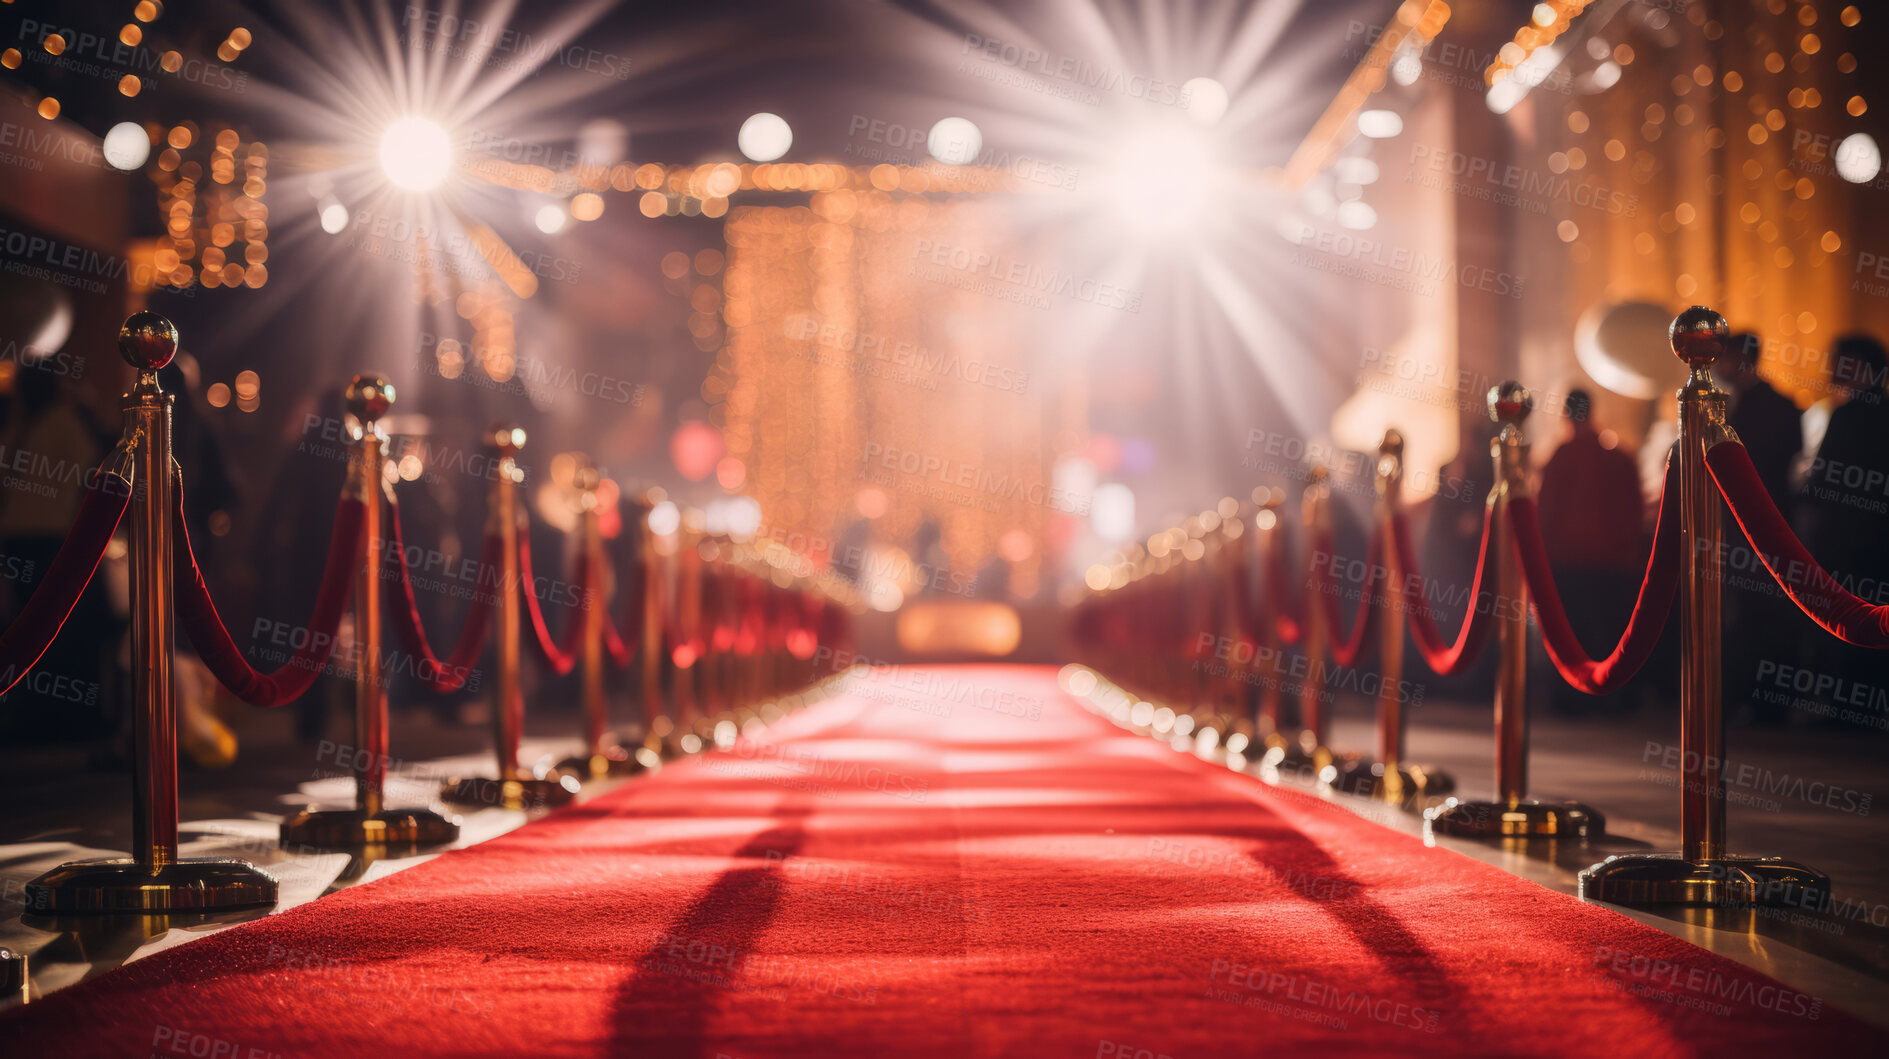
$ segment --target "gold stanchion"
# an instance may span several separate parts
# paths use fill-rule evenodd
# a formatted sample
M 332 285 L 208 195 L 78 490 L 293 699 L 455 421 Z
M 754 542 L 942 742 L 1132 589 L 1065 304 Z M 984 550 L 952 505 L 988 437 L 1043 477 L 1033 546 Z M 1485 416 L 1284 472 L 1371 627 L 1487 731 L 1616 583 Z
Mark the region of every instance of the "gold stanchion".
M 139 373 L 132 391 L 123 396 L 124 436 L 105 471 L 120 477 L 131 494 L 129 513 L 132 612 L 131 637 L 134 755 L 132 857 L 66 863 L 29 882 L 24 890 L 28 913 L 44 915 L 208 911 L 274 905 L 278 882 L 260 868 L 238 859 L 180 859 L 178 855 L 177 723 L 173 666 L 175 632 L 171 535 L 175 486 L 171 439 L 172 396 L 162 390 L 156 374 L 175 354 L 179 336 L 169 320 L 146 310 L 129 317 L 119 335 L 119 353 Z
M 1678 393 L 1680 430 L 1674 458 L 1678 459 L 1684 559 L 1681 696 L 1681 849 L 1674 853 L 1614 856 L 1579 873 L 1582 898 L 1626 905 L 1682 905 L 1727 907 L 1773 905 L 1816 908 L 1829 898 L 1828 876 L 1807 866 L 1779 859 L 1727 855 L 1725 847 L 1724 739 L 1720 695 L 1722 525 L 1718 492 L 1704 461 L 1707 450 L 1721 442 L 1737 440 L 1725 424 L 1726 395 L 1715 386 L 1708 369 L 1721 353 L 1729 329 L 1721 315 L 1696 305 L 1675 319 L 1669 332 L 1675 354 L 1690 367 L 1689 377 Z
M 584 600 L 581 657 L 581 695 L 586 724 L 586 753 L 561 762 L 558 770 L 595 779 L 632 773 L 641 767 L 609 732 L 605 674 L 604 630 L 608 601 L 603 585 L 604 552 L 599 503 L 600 473 L 579 454 L 573 481 L 579 496 L 585 582 L 580 588 Z
M 489 435 L 499 460 L 491 492 L 488 532 L 496 531 L 501 539 L 502 560 L 496 586 L 488 576 L 481 584 L 481 589 L 500 592 L 493 709 L 496 776 L 450 779 L 442 790 L 442 798 L 455 804 L 523 809 L 554 807 L 569 803 L 578 791 L 578 780 L 550 768 L 541 776 L 518 765 L 524 706 L 520 682 L 520 642 L 522 634 L 522 593 L 536 588 L 522 583 L 518 549 L 521 520 L 517 487 L 524 477 L 515 457 L 526 441 L 523 428 L 500 424 Z
M 1327 623 L 1324 608 L 1334 605 L 1313 587 L 1301 591 L 1303 601 L 1300 645 L 1307 664 L 1299 695 L 1299 729 L 1296 738 L 1278 737 L 1271 739 L 1261 767 L 1292 771 L 1304 771 L 1316 778 L 1332 765 L 1333 755 L 1327 744 L 1329 717 L 1326 709 L 1328 664 Z M 1329 471 L 1321 465 L 1310 469 L 1302 496 L 1302 512 L 1308 546 L 1306 555 L 1316 562 L 1315 551 L 1330 529 L 1329 498 Z
M 1489 417 L 1500 425 L 1498 436 L 1490 443 L 1496 478 L 1487 501 L 1491 511 L 1491 550 L 1496 580 L 1495 619 L 1498 630 L 1498 671 L 1494 700 L 1496 801 L 1452 801 L 1426 814 L 1428 827 L 1435 831 L 1467 837 L 1515 839 L 1599 836 L 1604 830 L 1604 816 L 1587 806 L 1576 802 L 1544 803 L 1527 798 L 1528 719 L 1526 692 L 1528 594 L 1514 547 L 1508 513 L 1511 500 L 1527 495 L 1528 447 L 1522 425 L 1532 410 L 1532 395 L 1516 381 L 1506 381 L 1488 392 Z
M 1384 543 L 1383 601 L 1370 603 L 1381 607 L 1379 634 L 1380 676 L 1376 715 L 1377 729 L 1377 759 L 1349 758 L 1341 766 L 1333 784 L 1343 790 L 1368 795 L 1378 800 L 1401 805 L 1452 789 L 1455 781 L 1440 769 L 1411 764 L 1403 760 L 1407 718 L 1404 708 L 1406 689 L 1402 680 L 1407 614 L 1398 586 L 1407 575 L 1394 548 L 1394 524 L 1401 498 L 1405 441 L 1401 433 L 1391 428 L 1383 438 L 1375 477 L 1377 530 Z
M 1281 736 L 1281 682 L 1277 675 L 1283 670 L 1276 663 L 1280 656 L 1281 643 L 1278 630 L 1280 617 L 1269 603 L 1253 608 L 1262 618 L 1263 628 L 1258 630 L 1258 642 L 1249 675 L 1257 690 L 1257 698 L 1254 704 L 1255 741 L 1270 746 Z M 1283 489 L 1260 487 L 1253 491 L 1253 499 L 1262 505 L 1254 517 L 1254 545 L 1259 565 L 1259 580 L 1262 592 L 1271 592 L 1270 582 L 1277 565 L 1275 561 L 1280 514 L 1284 499 Z M 1260 666 L 1262 658 L 1274 664 L 1273 673 L 1265 673 Z
M 670 595 L 662 538 L 649 523 L 656 507 L 646 502 L 639 510 L 640 549 L 639 554 L 642 582 L 642 626 L 639 681 L 645 723 L 641 746 L 636 755 L 645 765 L 654 766 L 676 753 L 675 724 L 665 713 L 663 691 L 663 675 L 670 665 L 665 628 Z
M 357 744 L 353 758 L 356 800 L 354 809 L 321 811 L 306 809 L 283 821 L 280 830 L 281 845 L 350 850 L 404 850 L 452 842 L 459 837 L 459 825 L 428 809 L 386 809 L 383 803 L 388 750 L 387 704 L 382 662 L 381 560 L 383 553 L 381 491 L 385 489 L 386 437 L 378 422 L 391 408 L 395 398 L 394 388 L 380 375 L 355 375 L 344 396 L 355 446 L 350 458 L 347 495 L 364 503 L 362 560 L 354 578 L 355 639 L 359 657 L 355 698 Z
M 678 532 L 675 557 L 676 577 L 674 684 L 676 747 L 686 753 L 703 746 L 698 730 L 702 715 L 702 700 L 705 692 L 706 646 L 702 618 L 702 581 L 705 565 L 700 550 L 704 538 L 698 527 L 690 524 L 690 512 L 685 512 L 682 527 Z

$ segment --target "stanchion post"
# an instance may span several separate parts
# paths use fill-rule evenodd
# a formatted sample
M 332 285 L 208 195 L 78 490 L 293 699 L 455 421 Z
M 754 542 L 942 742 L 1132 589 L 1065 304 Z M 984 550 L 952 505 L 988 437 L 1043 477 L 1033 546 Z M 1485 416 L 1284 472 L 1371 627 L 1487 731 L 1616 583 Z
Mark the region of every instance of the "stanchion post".
M 355 375 L 344 396 L 350 422 L 346 425 L 354 444 L 350 457 L 345 495 L 363 504 L 361 560 L 353 578 L 354 630 L 358 657 L 355 694 L 356 745 L 353 762 L 356 807 L 346 810 L 304 810 L 284 820 L 279 833 L 282 846 L 371 851 L 409 849 L 452 842 L 460 835 L 458 825 L 427 809 L 385 809 L 384 796 L 389 747 L 386 690 L 383 672 L 383 632 L 380 565 L 385 552 L 380 499 L 386 484 L 387 437 L 378 423 L 393 406 L 396 391 L 381 375 Z
M 1689 368 L 1689 377 L 1678 392 L 1680 431 L 1673 458 L 1678 459 L 1684 572 L 1682 587 L 1681 738 L 1681 849 L 1675 853 L 1614 856 L 1579 873 L 1580 893 L 1584 898 L 1626 905 L 1680 905 L 1724 907 L 1779 905 L 1816 908 L 1829 899 L 1829 878 L 1817 870 L 1783 859 L 1733 856 L 1725 852 L 1724 740 L 1720 692 L 1722 558 L 1723 531 L 1719 495 L 1705 463 L 1706 452 L 1719 443 L 1737 440 L 1725 423 L 1727 396 L 1717 388 L 1708 369 L 1722 352 L 1729 329 L 1722 317 L 1706 307 L 1694 306 L 1675 319 L 1669 331 L 1674 352 Z
M 1495 481 L 1488 498 L 1495 593 L 1493 620 L 1497 623 L 1498 665 L 1494 699 L 1495 783 L 1498 797 L 1492 801 L 1452 801 L 1427 814 L 1428 826 L 1438 832 L 1468 837 L 1520 840 L 1542 838 L 1597 838 L 1604 830 L 1604 816 L 1586 805 L 1577 802 L 1547 803 L 1527 799 L 1528 717 L 1527 704 L 1528 594 L 1515 548 L 1509 514 L 1511 501 L 1527 496 L 1529 456 L 1524 424 L 1534 405 L 1531 393 L 1512 379 L 1490 389 L 1487 400 L 1489 415 L 1500 427 L 1490 446 Z
M 535 592 L 535 586 L 523 583 L 519 554 L 521 519 L 517 488 L 524 478 L 516 456 L 527 440 L 524 429 L 505 423 L 494 427 L 488 435 L 496 456 L 497 471 L 492 481 L 487 533 L 495 532 L 500 536 L 501 560 L 495 591 L 499 592 L 493 711 L 496 776 L 449 779 L 441 796 L 454 804 L 522 809 L 552 807 L 568 803 L 576 795 L 576 782 L 553 768 L 542 775 L 519 768 L 518 757 L 522 733 L 524 701 L 520 684 L 520 650 L 523 631 L 522 592 Z
M 278 882 L 264 870 L 237 859 L 181 859 L 178 854 L 177 722 L 174 679 L 174 602 L 172 521 L 176 484 L 171 442 L 173 396 L 162 390 L 156 373 L 174 358 L 179 339 L 173 324 L 156 313 L 145 311 L 130 316 L 119 333 L 119 353 L 138 373 L 133 389 L 123 396 L 124 432 L 116 458 L 104 473 L 117 474 L 132 493 L 126 519 L 130 535 L 132 725 L 134 748 L 132 857 L 68 862 L 27 883 L 24 895 L 28 914 L 58 916 L 67 914 L 205 912 L 274 905 Z
M 1260 659 L 1277 660 L 1281 646 L 1278 624 L 1282 616 L 1276 613 L 1269 602 L 1256 608 L 1264 627 L 1258 630 L 1258 645 L 1249 676 L 1258 689 L 1255 719 L 1255 741 L 1271 745 L 1281 734 L 1281 680 L 1260 670 Z M 1275 554 L 1279 546 L 1278 539 L 1280 512 L 1284 499 L 1283 490 L 1261 487 L 1254 490 L 1253 498 L 1262 505 L 1254 517 L 1254 550 L 1258 563 L 1258 578 L 1261 586 L 1269 586 L 1276 567 Z M 1259 591 L 1271 593 L 1271 587 L 1262 587 Z
M 659 534 L 650 524 L 655 505 L 646 503 L 639 508 L 642 626 L 639 683 L 645 720 L 643 746 L 649 755 L 638 752 L 638 758 L 648 764 L 652 758 L 659 761 L 673 745 L 674 723 L 667 715 L 664 707 L 662 676 L 667 665 L 665 632 L 669 590 Z
M 608 602 L 604 581 L 605 562 L 599 492 L 603 479 L 595 466 L 581 453 L 574 453 L 573 487 L 576 491 L 580 522 L 580 546 L 583 556 L 584 583 L 578 587 L 581 597 L 580 693 L 585 722 L 585 751 L 558 764 L 561 772 L 597 779 L 635 772 L 640 766 L 609 732 L 608 701 L 606 686 L 604 632 Z
M 1300 689 L 1297 737 L 1274 740 L 1262 760 L 1262 767 L 1304 772 L 1316 778 L 1332 765 L 1333 755 L 1327 745 L 1328 716 L 1326 711 L 1328 654 L 1327 620 L 1323 609 L 1333 604 L 1314 588 L 1305 588 L 1301 594 L 1304 601 L 1300 645 L 1308 666 Z M 1323 465 L 1310 468 L 1302 495 L 1302 513 L 1309 560 L 1317 562 L 1316 550 L 1329 529 L 1329 472 Z
M 1395 526 L 1403 487 L 1405 439 L 1399 431 L 1388 428 L 1381 442 L 1374 481 L 1376 495 L 1374 518 L 1379 539 L 1383 541 L 1382 576 L 1372 570 L 1369 575 L 1379 580 L 1382 599 L 1362 601 L 1361 605 L 1379 606 L 1379 691 L 1376 708 L 1376 761 L 1353 757 L 1340 766 L 1335 786 L 1393 804 L 1412 804 L 1427 795 L 1442 793 L 1454 786 L 1450 776 L 1438 769 L 1405 763 L 1404 748 L 1408 718 L 1404 708 L 1405 687 L 1402 677 L 1408 611 L 1400 589 L 1409 572 L 1403 569 L 1395 545 Z

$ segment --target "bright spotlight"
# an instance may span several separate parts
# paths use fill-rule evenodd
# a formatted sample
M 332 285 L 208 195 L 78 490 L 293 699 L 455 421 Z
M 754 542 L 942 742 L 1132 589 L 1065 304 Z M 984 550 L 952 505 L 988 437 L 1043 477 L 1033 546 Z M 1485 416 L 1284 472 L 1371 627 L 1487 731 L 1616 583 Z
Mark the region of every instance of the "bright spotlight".
M 345 206 L 337 201 L 331 199 L 321 205 L 319 211 L 319 222 L 323 231 L 329 234 L 339 234 L 347 228 L 350 218 L 349 212 Z
M 424 117 L 408 116 L 393 122 L 383 134 L 379 147 L 379 161 L 388 179 L 398 187 L 411 191 L 425 191 L 437 188 L 445 181 L 452 163 L 452 146 L 448 133 L 437 123 Z
M 738 132 L 737 145 L 743 155 L 755 162 L 771 162 L 784 156 L 791 147 L 793 138 L 791 128 L 785 120 L 775 114 L 763 112 L 753 115 L 744 121 Z
M 981 132 L 973 122 L 961 117 L 947 117 L 934 124 L 927 137 L 927 148 L 932 157 L 943 163 L 953 165 L 965 165 L 974 161 L 980 154 L 982 147 Z
M 150 152 L 150 143 L 148 133 L 136 123 L 122 122 L 109 129 L 102 141 L 102 153 L 107 162 L 115 168 L 126 171 L 132 171 L 141 167 L 147 160 Z
M 1110 175 L 1109 189 L 1116 213 L 1132 227 L 1145 234 L 1168 234 L 1190 227 L 1213 206 L 1216 162 L 1207 133 L 1190 125 L 1168 124 L 1131 134 L 1122 141 L 1122 153 Z
M 546 204 L 537 211 L 534 218 L 535 226 L 544 234 L 556 234 L 565 228 L 569 218 L 564 209 L 559 204 Z
M 1214 125 L 1224 116 L 1230 101 L 1227 89 L 1216 79 L 1205 77 L 1196 77 L 1182 84 L 1182 97 L 1187 100 L 1186 111 L 1190 120 L 1203 127 Z

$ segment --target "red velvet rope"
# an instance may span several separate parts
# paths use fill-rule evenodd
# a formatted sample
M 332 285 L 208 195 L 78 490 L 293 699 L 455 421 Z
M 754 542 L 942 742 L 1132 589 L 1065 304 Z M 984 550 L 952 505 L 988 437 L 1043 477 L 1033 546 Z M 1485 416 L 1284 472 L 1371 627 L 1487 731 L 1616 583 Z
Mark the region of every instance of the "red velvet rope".
M 362 526 L 366 508 L 361 501 L 343 496 L 338 500 L 328 556 L 313 611 L 304 629 L 306 641 L 287 662 L 269 674 L 251 668 L 232 639 L 215 606 L 195 557 L 182 513 L 182 489 L 175 490 L 174 524 L 178 562 L 174 567 L 177 621 L 189 636 L 202 661 L 232 694 L 253 706 L 282 707 L 305 693 L 322 671 L 337 646 L 339 624 L 351 594 L 354 578 L 361 562 Z
M 1538 510 L 1532 498 L 1518 497 L 1509 502 L 1514 544 L 1547 653 L 1557 670 L 1570 685 L 1591 695 L 1617 690 L 1638 671 L 1650 655 L 1665 625 L 1681 573 L 1683 559 L 1678 505 L 1678 463 L 1670 463 L 1661 498 L 1655 537 L 1636 604 L 1620 640 L 1608 656 L 1596 662 L 1587 655 L 1565 615 L 1540 533 Z
M 1315 590 L 1320 592 L 1324 602 L 1319 609 L 1323 611 L 1329 634 L 1330 650 L 1333 660 L 1338 666 L 1350 668 L 1359 661 L 1370 640 L 1377 621 L 1376 593 L 1373 588 L 1381 563 L 1383 544 L 1381 534 L 1374 532 L 1368 548 L 1367 581 L 1361 590 L 1359 607 L 1348 635 L 1344 634 L 1332 565 L 1336 560 L 1335 546 L 1330 533 L 1326 531 L 1319 534 L 1319 550 L 1332 561 L 1314 564 Z
M 74 524 L 43 578 L 12 623 L 0 635 L 0 695 L 5 695 L 37 664 L 65 624 L 90 581 L 129 505 L 131 490 L 123 477 L 97 470 L 87 484 Z
M 541 610 L 537 596 L 535 577 L 532 570 L 530 546 L 525 527 L 521 525 L 517 541 L 519 557 L 520 585 L 529 615 L 533 633 L 532 640 L 540 659 L 554 675 L 562 676 L 571 672 L 576 662 L 576 654 L 560 648 L 551 635 Z M 573 621 L 571 626 L 581 626 L 581 622 Z M 567 640 L 572 634 L 571 629 L 567 628 Z
M 1406 515 L 1401 509 L 1395 513 L 1392 526 L 1399 567 L 1397 573 L 1407 607 L 1411 635 L 1427 665 L 1439 676 L 1448 676 L 1460 672 L 1477 657 L 1487 640 L 1492 614 L 1480 605 L 1485 582 L 1489 577 L 1493 548 L 1494 505 L 1485 505 L 1485 519 L 1469 601 L 1469 610 L 1454 642 L 1446 644 L 1431 617 L 1423 596 L 1423 580 L 1417 568 L 1414 547 Z
M 1889 648 L 1889 606 L 1871 604 L 1847 591 L 1812 557 L 1774 505 L 1742 443 L 1726 442 L 1715 446 L 1706 453 L 1706 464 L 1742 531 L 1770 573 L 1802 611 L 1829 632 L 1848 643 L 1871 648 Z
M 422 663 L 417 676 L 433 692 L 450 693 L 464 686 L 484 648 L 496 599 L 491 596 L 489 571 L 497 571 L 502 563 L 503 541 L 499 534 L 489 533 L 484 538 L 471 607 L 459 636 L 448 657 L 443 660 L 436 656 L 424 631 L 408 566 L 397 502 L 389 500 L 389 536 L 397 554 L 396 563 L 401 596 L 391 604 L 394 631 L 403 648 Z
M 620 668 L 628 668 L 633 660 L 624 638 L 617 628 L 614 618 L 606 611 L 604 618 L 604 645 L 614 665 Z M 632 625 L 632 634 L 636 633 L 636 626 Z

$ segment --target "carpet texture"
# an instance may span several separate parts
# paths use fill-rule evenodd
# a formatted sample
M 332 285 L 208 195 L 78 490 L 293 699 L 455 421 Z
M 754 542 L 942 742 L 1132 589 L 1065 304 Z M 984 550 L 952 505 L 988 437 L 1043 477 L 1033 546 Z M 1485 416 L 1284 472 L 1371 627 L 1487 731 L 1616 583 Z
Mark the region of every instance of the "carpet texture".
M 1883 1054 L 1888 1034 L 1679 939 L 1386 829 L 1312 797 L 1275 789 L 1116 729 L 1060 694 L 1051 669 L 950 667 L 856 675 L 845 690 L 731 752 L 688 760 L 490 842 L 128 965 L 0 1018 L 0 1051 L 21 1056 L 720 1056 L 1079 1056 L 1112 1059 L 1238 1055 L 1570 1055 Z

